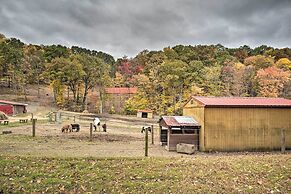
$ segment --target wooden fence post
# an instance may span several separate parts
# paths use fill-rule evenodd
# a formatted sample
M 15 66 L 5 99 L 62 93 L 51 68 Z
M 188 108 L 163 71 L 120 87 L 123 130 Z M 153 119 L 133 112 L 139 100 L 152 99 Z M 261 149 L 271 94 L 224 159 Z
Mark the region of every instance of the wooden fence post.
M 94 124 L 90 123 L 90 141 L 92 141 L 92 137 L 93 125 Z
M 285 129 L 281 129 L 281 153 L 283 153 L 284 155 L 285 151 Z
M 154 144 L 154 128 L 152 124 L 151 127 L 151 132 L 152 140 L 152 144 Z
M 60 111 L 59 116 L 59 124 L 62 124 L 62 113 Z
M 146 127 L 145 132 L 145 155 L 147 158 L 148 154 L 148 127 Z
M 54 113 L 55 119 L 56 120 L 54 120 L 56 124 L 57 120 L 57 112 Z
M 36 121 L 38 119 L 33 119 L 32 122 L 32 136 L 35 137 Z
M 74 116 L 74 124 L 76 121 L 76 116 Z
M 62 124 L 62 115 L 60 111 L 58 111 L 57 110 L 56 115 L 55 119 L 56 117 L 56 121 L 58 124 Z

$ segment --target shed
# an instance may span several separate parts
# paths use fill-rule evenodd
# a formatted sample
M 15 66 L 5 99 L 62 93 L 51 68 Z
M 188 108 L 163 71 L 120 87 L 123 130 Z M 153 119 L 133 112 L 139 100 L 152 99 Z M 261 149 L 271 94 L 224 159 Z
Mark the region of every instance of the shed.
M 281 130 L 285 129 L 286 148 L 291 149 L 291 100 L 280 98 L 247 97 L 198 97 L 192 96 L 183 107 L 183 115 L 187 116 L 191 116 L 201 124 L 201 128 L 199 136 L 199 147 L 201 151 L 239 151 L 272 150 L 281 149 Z
M 199 143 L 199 131 L 201 126 L 200 125 L 195 119 L 189 116 L 162 116 L 159 121 L 160 133 L 160 143 L 161 145 L 165 145 L 167 150 L 170 151 L 176 151 L 176 145 L 180 143 L 194 144 L 198 149 Z
M 149 109 L 145 109 L 143 110 L 137 110 L 137 117 L 140 118 L 153 118 L 153 111 Z
M 27 111 L 26 106 L 27 108 L 27 104 L 16 102 L 8 101 L 4 100 L 0 100 L 0 111 L 1 111 L 8 115 L 14 115 L 24 113 L 28 112 Z

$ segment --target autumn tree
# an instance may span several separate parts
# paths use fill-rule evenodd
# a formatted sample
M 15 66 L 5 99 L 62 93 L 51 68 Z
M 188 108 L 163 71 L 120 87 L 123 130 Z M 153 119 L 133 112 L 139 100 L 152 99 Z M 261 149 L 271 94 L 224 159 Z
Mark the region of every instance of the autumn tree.
M 6 38 L 5 35 L 0 33 L 0 43 L 4 42 Z
M 202 78 L 202 86 L 204 93 L 213 96 L 221 96 L 222 83 L 220 78 L 221 76 L 221 70 L 222 66 L 216 65 L 218 66 L 206 67 L 204 68 L 202 72 L 203 77 Z
M 244 64 L 247 66 L 251 65 L 257 69 L 261 69 L 269 67 L 274 65 L 274 59 L 270 57 L 268 57 L 261 55 L 255 55 L 257 56 L 252 56 L 247 58 L 244 60 Z
M 222 67 L 221 78 L 223 89 L 223 95 L 228 96 L 242 96 L 246 95 L 246 91 L 244 86 L 244 82 L 243 77 L 244 79 L 245 68 L 244 64 L 243 64 L 239 62 L 232 62 Z
M 24 55 L 22 64 L 23 74 L 25 75 L 27 84 L 28 83 L 36 83 L 38 86 L 38 97 L 40 97 L 40 82 L 42 79 L 41 75 L 44 71 L 45 70 L 44 63 L 44 55 L 43 57 L 44 52 L 42 48 L 38 46 L 34 45 L 25 45 L 23 51 Z
M 78 61 L 78 62 L 81 66 L 83 73 L 81 76 L 82 82 L 84 85 L 84 90 L 82 102 L 84 106 L 85 104 L 87 99 L 88 93 L 88 91 L 94 87 L 95 86 L 99 86 L 99 90 L 104 93 L 104 87 L 108 86 L 110 81 L 110 77 L 109 74 L 110 70 L 110 66 L 107 64 L 101 59 L 97 57 L 88 55 L 86 54 L 82 54 L 74 56 L 74 59 Z
M 290 71 L 285 71 L 276 67 L 272 66 L 265 69 L 262 69 L 258 71 L 256 77 L 259 87 L 259 96 L 270 97 L 279 97 L 281 94 L 283 90 L 285 84 L 289 81 L 290 81 Z
M 47 71 L 45 72 L 45 76 L 47 76 L 51 81 L 54 93 L 55 99 L 56 101 L 60 93 L 59 89 L 63 89 L 61 88 L 66 85 L 72 92 L 73 94 L 73 98 L 74 102 L 78 103 L 79 89 L 81 83 L 82 77 L 85 74 L 82 68 L 82 65 L 73 57 L 69 58 L 56 58 L 46 65 Z
M 287 58 L 282 58 L 278 60 L 275 64 L 276 67 L 286 70 L 289 70 L 290 72 L 291 68 L 291 61 Z

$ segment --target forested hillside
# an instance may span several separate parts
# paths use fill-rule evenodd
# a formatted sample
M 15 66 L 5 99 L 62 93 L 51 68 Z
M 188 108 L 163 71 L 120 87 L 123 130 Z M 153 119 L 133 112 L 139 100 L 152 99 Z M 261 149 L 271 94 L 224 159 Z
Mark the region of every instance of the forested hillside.
M 161 51 L 143 51 L 133 58 L 124 57 L 116 60 L 109 54 L 104 53 L 74 46 L 70 48 L 59 45 L 28 45 L 15 38 L 8 38 L 0 34 L 0 88 L 6 87 L 15 92 L 20 92 L 25 95 L 28 84 L 45 84 L 50 85 L 54 92 L 56 104 L 62 106 L 69 102 L 64 99 L 66 88 L 72 93 L 71 103 L 85 106 L 89 90 L 94 87 L 98 87 L 102 97 L 105 87 L 138 87 L 138 94 L 128 100 L 124 109 L 125 114 L 135 113 L 136 109 L 148 108 L 152 109 L 158 114 L 180 114 L 182 104 L 192 95 L 215 96 L 249 96 L 280 97 L 291 98 L 291 48 L 278 49 L 263 45 L 253 49 L 245 45 L 238 48 L 227 48 L 221 45 L 204 45 L 188 46 L 180 45 L 165 48 Z

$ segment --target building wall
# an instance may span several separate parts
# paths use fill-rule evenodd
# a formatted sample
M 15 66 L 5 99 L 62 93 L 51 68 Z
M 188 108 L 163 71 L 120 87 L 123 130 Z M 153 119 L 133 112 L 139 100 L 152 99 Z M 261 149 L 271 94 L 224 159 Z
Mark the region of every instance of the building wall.
M 204 151 L 204 108 L 205 107 L 201 106 L 194 101 L 190 101 L 184 106 L 183 111 L 183 115 L 186 116 L 190 116 L 194 118 L 201 126 L 199 138 L 199 147 L 200 151 Z
M 11 105 L 4 104 L 0 104 L 0 111 L 4 112 L 6 114 L 11 116 L 12 114 L 13 116 L 13 106 Z
M 21 114 L 26 112 L 26 110 L 25 106 L 17 105 L 12 106 L 14 107 L 14 114 L 16 115 L 17 114 Z
M 147 118 L 153 118 L 153 113 L 151 112 L 146 112 L 147 114 Z M 139 112 L 141 111 L 137 112 L 137 116 L 138 118 L 142 118 L 142 113 L 144 112 Z
M 137 112 L 137 116 L 138 118 L 142 118 L 142 112 Z
M 284 128 L 285 130 L 286 147 L 290 149 L 291 147 L 291 108 L 218 108 L 205 108 L 204 133 L 204 150 L 232 151 L 249 150 L 269 150 L 280 149 L 281 143 L 281 129 Z M 196 114 L 199 119 L 201 113 L 197 112 L 194 108 L 185 112 L 185 114 L 195 117 Z
M 176 151 L 176 148 L 177 144 L 182 143 L 184 143 L 198 145 L 198 141 L 199 135 L 197 134 L 170 134 L 170 132 L 168 129 L 168 142 L 167 149 L 170 151 Z
M 159 124 L 160 126 L 160 131 L 162 126 L 163 127 L 166 128 L 167 132 L 167 142 L 166 149 L 169 151 L 176 151 L 176 145 L 180 143 L 184 143 L 197 145 L 198 147 L 199 139 L 199 134 L 172 134 L 171 131 L 170 127 L 166 124 L 164 120 L 160 120 Z M 160 133 L 160 138 L 158 139 L 161 139 L 161 130 Z
M 107 94 L 107 97 L 104 102 L 104 111 L 105 113 L 109 113 L 112 107 L 114 107 L 115 113 L 121 113 L 122 109 L 125 104 L 125 103 L 129 98 L 133 96 L 133 94 Z
M 151 112 L 148 113 L 148 118 L 153 118 L 153 113 Z

